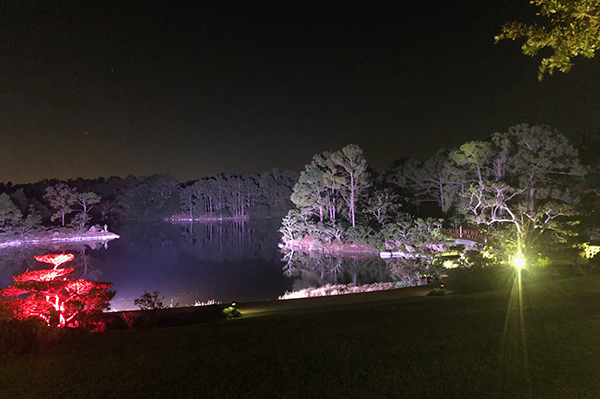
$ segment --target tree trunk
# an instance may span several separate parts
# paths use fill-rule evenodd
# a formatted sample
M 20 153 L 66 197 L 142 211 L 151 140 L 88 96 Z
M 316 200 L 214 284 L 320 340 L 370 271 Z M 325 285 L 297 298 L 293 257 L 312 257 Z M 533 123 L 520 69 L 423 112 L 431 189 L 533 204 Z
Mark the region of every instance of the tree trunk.
M 355 218 L 354 199 L 354 194 L 355 196 L 354 189 L 354 174 L 350 173 L 351 186 L 350 199 L 350 210 L 352 227 L 355 227 Z

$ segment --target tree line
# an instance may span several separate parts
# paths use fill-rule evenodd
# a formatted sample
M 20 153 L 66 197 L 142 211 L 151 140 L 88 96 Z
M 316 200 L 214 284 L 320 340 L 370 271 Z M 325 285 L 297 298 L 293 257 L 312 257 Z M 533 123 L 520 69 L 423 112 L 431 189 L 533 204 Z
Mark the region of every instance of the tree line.
M 289 198 L 298 176 L 295 172 L 276 168 L 269 172 L 245 176 L 222 174 L 184 183 L 169 174 L 158 174 L 145 177 L 129 176 L 125 178 L 116 177 L 92 179 L 48 180 L 27 184 L 0 183 L 0 233 L 6 236 L 34 233 L 50 228 L 64 227 L 82 231 L 92 224 L 115 223 L 124 220 L 158 220 L 169 217 L 184 216 L 195 218 L 205 215 L 225 217 L 247 215 L 264 217 L 284 214 L 291 206 Z
M 359 146 L 350 145 L 337 152 L 329 151 L 316 155 L 301 174 L 290 198 L 296 206 L 284 219 L 280 230 L 288 243 L 309 235 L 323 242 L 345 241 L 366 243 L 378 249 L 401 247 L 429 253 L 432 246 L 444 241 L 443 228 L 463 226 L 475 228 L 507 253 L 526 252 L 537 258 L 542 248 L 573 248 L 574 242 L 592 239 L 598 235 L 591 222 L 598 207 L 597 183 L 600 169 L 598 159 L 588 141 L 582 141 L 581 152 L 563 135 L 547 126 L 531 126 L 523 124 L 509 128 L 506 132 L 492 134 L 487 140 L 469 141 L 455 149 L 442 149 L 425 161 L 410 158 L 397 160 L 389 171 L 370 170 Z

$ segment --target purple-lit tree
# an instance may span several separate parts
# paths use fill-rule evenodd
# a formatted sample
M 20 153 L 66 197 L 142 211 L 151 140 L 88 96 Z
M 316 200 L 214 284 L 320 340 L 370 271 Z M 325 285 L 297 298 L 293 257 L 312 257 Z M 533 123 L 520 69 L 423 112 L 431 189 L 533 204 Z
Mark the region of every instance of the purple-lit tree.
M 100 197 L 96 194 L 92 192 L 87 192 L 83 193 L 74 193 L 74 204 L 76 204 L 80 207 L 80 211 L 73 220 L 72 224 L 77 230 L 82 231 L 85 229 L 87 223 L 90 219 L 89 213 L 93 206 L 100 202 Z
M 364 152 L 357 145 L 349 144 L 340 150 L 332 153 L 330 157 L 329 167 L 324 176 L 324 181 L 326 186 L 338 190 L 342 198 L 348 206 L 348 219 L 352 226 L 356 227 L 356 204 L 358 199 L 370 185 L 369 176 L 367 169 L 367 163 L 362 154 Z
M 299 208 L 302 213 L 314 215 L 319 217 L 319 221 L 323 222 L 326 218 L 334 222 L 336 218 L 335 190 L 325 185 L 324 176 L 326 169 L 324 162 L 321 162 L 322 157 L 328 157 L 329 153 L 325 153 L 315 157 L 310 164 L 306 165 L 305 170 L 300 173 L 299 179 L 293 188 L 293 192 L 291 195 L 291 201 Z

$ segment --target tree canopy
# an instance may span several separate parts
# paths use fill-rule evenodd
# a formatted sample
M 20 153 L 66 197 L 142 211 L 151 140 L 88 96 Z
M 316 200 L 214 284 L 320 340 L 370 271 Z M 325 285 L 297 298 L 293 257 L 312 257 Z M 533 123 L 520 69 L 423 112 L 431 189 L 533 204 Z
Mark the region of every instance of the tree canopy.
M 546 73 L 552 75 L 555 70 L 565 73 L 570 71 L 573 65 L 572 58 L 579 56 L 592 58 L 600 45 L 600 2 L 596 0 L 533 0 L 529 2 L 538 8 L 539 23 L 528 24 L 521 22 L 512 22 L 504 25 L 500 34 L 495 37 L 496 42 L 505 39 L 515 40 L 523 37 L 527 39 L 522 46 L 522 53 L 529 56 L 536 56 L 542 49 L 549 48 L 553 51 L 549 56 L 542 58 L 539 68 L 538 80 L 542 80 Z

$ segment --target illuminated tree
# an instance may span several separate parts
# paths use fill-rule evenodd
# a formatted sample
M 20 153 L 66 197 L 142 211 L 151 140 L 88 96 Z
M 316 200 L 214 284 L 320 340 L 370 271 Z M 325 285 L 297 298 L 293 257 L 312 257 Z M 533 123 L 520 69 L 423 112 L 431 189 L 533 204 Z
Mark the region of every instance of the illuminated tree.
M 489 172 L 482 174 L 482 180 L 476 179 L 470 183 L 463 196 L 462 210 L 470 222 L 477 225 L 511 225 L 515 232 L 515 244 L 519 252 L 541 234 L 547 231 L 555 232 L 554 237 L 560 241 L 564 241 L 569 233 L 567 226 L 568 219 L 577 214 L 576 208 L 577 198 L 570 189 L 585 173 L 585 169 L 580 165 L 577 151 L 570 145 L 565 137 L 544 126 L 519 125 L 508 129 L 508 133 L 495 133 L 491 139 L 492 151 L 485 161 L 470 163 L 472 173 L 479 166 Z
M 74 203 L 78 205 L 81 209 L 81 210 L 72 221 L 72 225 L 78 229 L 79 231 L 83 231 L 87 223 L 90 219 L 89 212 L 96 203 L 97 205 L 100 201 L 100 197 L 96 194 L 92 192 L 87 192 L 83 193 L 74 193 Z
M 539 51 L 547 47 L 553 50 L 551 55 L 542 59 L 539 69 L 538 79 L 542 80 L 545 73 L 552 75 L 555 69 L 567 73 L 573 65 L 572 58 L 579 56 L 589 58 L 593 57 L 600 44 L 600 2 L 596 0 L 531 0 L 530 3 L 540 8 L 536 15 L 541 17 L 541 24 L 528 24 L 520 22 L 507 23 L 502 28 L 502 33 L 494 38 L 496 42 L 505 39 L 517 39 L 523 37 L 527 39 L 522 48 L 523 55 L 536 56 Z
M 105 282 L 96 282 L 84 279 L 72 280 L 66 277 L 74 272 L 74 268 L 58 268 L 61 264 L 73 259 L 73 254 L 59 254 L 36 257 L 38 261 L 54 264 L 54 268 L 26 272 L 13 277 L 15 284 L 10 287 L 0 290 L 0 296 L 5 297 L 6 307 L 13 310 L 12 317 L 16 319 L 39 318 L 48 324 L 59 328 L 68 327 L 78 327 L 85 317 L 96 312 L 109 309 L 109 302 L 116 292 L 108 290 L 113 284 Z
M 448 150 L 442 149 L 429 159 L 422 163 L 413 163 L 409 164 L 404 168 L 406 173 L 404 177 L 413 188 L 416 197 L 417 203 L 429 201 L 433 201 L 437 202 L 444 213 L 448 212 L 454 201 L 455 188 L 461 179 L 457 180 L 456 171 L 449 163 Z
M 380 227 L 383 228 L 388 222 L 393 220 L 398 214 L 401 207 L 399 196 L 390 189 L 388 188 L 375 190 L 369 195 L 363 209 L 371 216 L 375 218 Z
M 0 228 L 4 231 L 10 231 L 21 222 L 22 216 L 21 212 L 14 204 L 6 193 L 2 193 L 0 196 Z
M 348 215 L 348 219 L 353 227 L 355 227 L 355 213 L 356 203 L 361 194 L 370 186 L 369 175 L 367 171 L 367 163 L 362 154 L 362 149 L 354 144 L 350 144 L 340 150 L 330 154 L 329 170 L 325 172 L 324 179 L 325 185 L 330 188 L 339 190 L 340 195 L 349 207 Z
M 75 197 L 76 189 L 64 183 L 60 183 L 53 186 L 47 187 L 45 197 L 50 202 L 50 206 L 57 211 L 50 217 L 52 221 L 59 219 L 61 220 L 61 225 L 65 227 L 65 215 L 73 212 L 72 206 L 75 202 Z
M 318 216 L 320 221 L 323 222 L 325 217 L 329 217 L 330 220 L 335 221 L 335 200 L 332 195 L 334 191 L 325 185 L 324 179 L 324 175 L 326 171 L 325 165 L 320 161 L 323 154 L 314 157 L 312 163 L 305 165 L 305 170 L 300 173 L 299 180 L 293 188 L 293 192 L 290 199 L 302 212 Z M 330 153 L 324 153 L 326 157 Z

